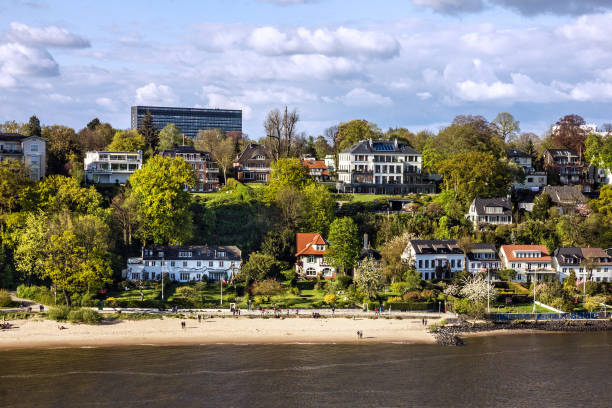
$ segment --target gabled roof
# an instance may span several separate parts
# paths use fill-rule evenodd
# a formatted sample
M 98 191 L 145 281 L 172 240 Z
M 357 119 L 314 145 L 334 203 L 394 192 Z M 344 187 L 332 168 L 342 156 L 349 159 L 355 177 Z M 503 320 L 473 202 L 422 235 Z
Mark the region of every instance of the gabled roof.
M 560 247 L 555 250 L 553 255 L 556 259 L 558 264 L 561 266 L 578 266 L 586 258 L 597 258 L 597 263 L 601 265 L 612 265 L 612 258 L 601 248 L 588 248 L 566 247 Z M 576 262 L 572 263 L 564 261 L 568 258 L 572 258 L 576 260 Z
M 491 213 L 486 213 L 486 207 L 501 207 L 503 215 L 512 216 L 512 208 L 509 199 L 505 197 L 487 198 L 482 198 L 478 197 L 473 200 L 477 215 L 485 215 Z
M 494 261 L 499 260 L 499 258 L 495 244 L 489 243 L 474 243 L 471 250 L 467 254 L 468 259 L 475 261 Z M 474 255 L 477 253 L 490 253 L 494 254 L 493 258 L 478 258 Z
M 327 170 L 328 166 L 321 160 L 313 160 L 310 159 L 306 160 L 302 160 L 302 163 L 308 167 L 310 169 L 320 169 Z
M 409 146 L 397 141 L 396 139 L 391 141 L 387 140 L 375 140 L 370 139 L 366 140 L 362 140 L 341 153 L 364 154 L 381 154 L 385 153 L 406 154 L 416 155 L 421 154 Z
M 296 256 L 305 255 L 325 255 L 325 250 L 321 251 L 314 248 L 314 245 L 328 245 L 327 241 L 318 233 L 296 233 L 296 239 L 297 243 L 296 248 L 297 251 Z
M 578 189 L 573 186 L 545 186 L 542 192 L 548 194 L 553 202 L 558 205 L 565 204 L 574 204 L 587 203 L 587 199 Z
M 259 154 L 264 155 L 267 159 L 271 159 L 271 155 L 268 149 L 263 145 L 258 144 L 254 143 L 249 143 L 242 152 L 240 152 L 234 161 L 237 162 L 242 162 L 251 159 L 255 156 Z
M 515 262 L 540 261 L 538 262 L 550 262 L 552 258 L 551 257 L 546 246 L 544 245 L 502 245 L 501 249 L 505 256 L 508 261 Z M 513 251 L 537 251 L 541 253 L 542 257 L 515 257 Z
M 528 154 L 517 149 L 508 149 L 507 151 L 507 155 L 509 158 L 514 157 L 521 157 L 526 158 L 530 158 L 532 157 Z
M 171 245 L 157 245 L 144 247 L 145 254 L 142 259 L 149 260 L 218 260 L 241 261 L 241 250 L 235 246 L 192 245 L 179 246 Z M 179 257 L 179 252 L 192 252 L 192 257 Z M 146 255 L 148 249 L 153 251 L 153 255 Z M 163 253 L 163 257 L 158 255 L 161 250 Z M 220 253 L 225 253 L 224 257 L 219 256 Z

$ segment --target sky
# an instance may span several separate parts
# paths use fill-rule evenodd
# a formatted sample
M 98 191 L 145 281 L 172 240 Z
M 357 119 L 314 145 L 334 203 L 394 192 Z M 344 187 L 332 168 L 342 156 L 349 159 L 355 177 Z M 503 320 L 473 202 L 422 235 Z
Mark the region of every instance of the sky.
M 35 113 L 44 125 L 61 124 L 80 129 L 95 116 L 119 129 L 130 127 L 130 105 L 142 105 L 243 109 L 243 131 L 255 140 L 264 135 L 263 124 L 267 111 L 285 106 L 300 112 L 299 130 L 317 137 L 325 128 L 351 119 L 367 119 L 385 130 L 390 127 L 437 131 L 460 114 L 477 114 L 491 120 L 500 112 L 510 112 L 520 123 L 522 131 L 544 132 L 563 115 L 575 113 L 598 125 L 612 122 L 609 106 L 612 99 L 612 0 L 157 0 L 29 0 L 0 0 L 0 123 L 9 120 L 24 122 Z

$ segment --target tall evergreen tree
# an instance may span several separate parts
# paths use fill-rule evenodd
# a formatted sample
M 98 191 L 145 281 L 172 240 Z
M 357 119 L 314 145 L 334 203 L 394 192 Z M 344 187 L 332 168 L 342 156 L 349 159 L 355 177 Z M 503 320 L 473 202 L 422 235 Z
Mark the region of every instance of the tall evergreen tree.
M 41 137 L 41 127 L 39 119 L 34 115 L 35 116 L 30 117 L 29 122 L 29 123 L 25 125 L 24 130 L 24 135 L 27 136 L 36 136 Z
M 148 109 L 145 115 L 142 120 L 138 128 L 138 132 L 144 137 L 147 144 L 149 146 L 153 149 L 155 149 L 159 142 L 158 129 L 153 125 L 151 113 Z

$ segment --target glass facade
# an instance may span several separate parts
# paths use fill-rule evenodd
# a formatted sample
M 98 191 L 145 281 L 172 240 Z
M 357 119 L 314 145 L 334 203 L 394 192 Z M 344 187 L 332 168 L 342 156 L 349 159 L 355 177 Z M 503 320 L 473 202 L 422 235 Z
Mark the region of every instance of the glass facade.
M 174 124 L 179 127 L 186 136 L 193 138 L 197 135 L 198 130 L 211 129 L 220 129 L 224 131 L 242 131 L 242 110 L 210 109 L 184 108 L 172 107 L 136 106 L 131 106 L 131 125 L 132 129 L 137 129 L 147 111 L 150 111 L 154 126 L 159 130 L 168 124 Z

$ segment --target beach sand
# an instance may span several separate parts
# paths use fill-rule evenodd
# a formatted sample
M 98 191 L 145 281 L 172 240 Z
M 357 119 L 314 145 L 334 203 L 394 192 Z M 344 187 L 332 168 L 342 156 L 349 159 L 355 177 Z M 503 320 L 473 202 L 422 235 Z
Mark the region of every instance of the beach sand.
M 15 327 L 0 332 L 0 350 L 20 348 L 81 347 L 143 345 L 193 345 L 226 343 L 243 344 L 336 343 L 385 343 L 389 342 L 435 344 L 435 338 L 427 332 L 420 319 L 350 318 L 343 317 L 314 319 L 309 317 L 277 319 L 273 318 L 226 317 L 204 318 L 200 324 L 197 319 L 187 319 L 169 318 L 132 321 L 120 320 L 94 325 L 63 323 L 38 319 L 12 321 Z M 358 341 L 356 333 L 359 330 L 363 332 L 363 338 Z M 434 323 L 438 319 L 429 319 L 429 323 Z M 182 321 L 186 322 L 186 328 L 181 327 Z M 60 330 L 58 326 L 63 326 L 68 329 Z

